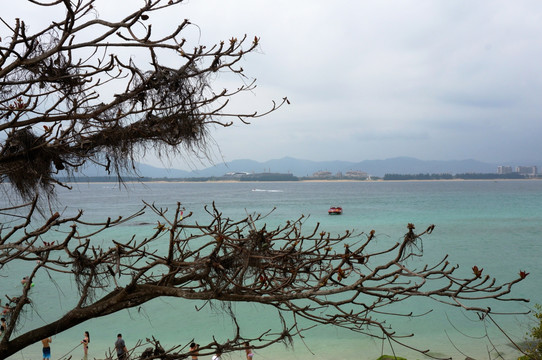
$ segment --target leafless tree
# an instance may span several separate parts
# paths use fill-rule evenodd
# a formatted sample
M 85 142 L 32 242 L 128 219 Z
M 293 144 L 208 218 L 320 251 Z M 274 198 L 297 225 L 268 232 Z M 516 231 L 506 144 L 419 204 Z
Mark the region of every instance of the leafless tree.
M 288 100 L 283 99 L 279 105 L 275 103 L 263 113 L 228 113 L 229 98 L 254 89 L 255 82 L 246 78 L 239 62 L 247 54 L 259 48 L 259 38 L 233 38 L 210 47 L 199 45 L 191 48 L 181 34 L 192 24 L 186 19 L 167 35 L 153 36 L 151 21 L 159 22 L 160 15 L 181 4 L 182 0 L 146 0 L 141 8 L 119 20 L 100 19 L 93 0 L 28 1 L 36 6 L 62 8 L 65 17 L 53 22 L 43 30 L 30 35 L 24 20 L 0 18 L 1 33 L 0 56 L 0 182 L 7 180 L 28 200 L 39 190 L 50 194 L 52 185 L 59 184 L 54 175 L 64 169 L 69 175 L 89 161 L 117 174 L 124 170 L 133 170 L 133 160 L 150 149 L 162 156 L 183 156 L 187 153 L 205 155 L 209 144 L 209 126 L 230 126 L 235 119 L 245 122 L 275 110 Z M 213 91 L 212 82 L 221 73 L 237 74 L 244 79 L 235 90 Z M 137 51 L 137 57 L 129 56 Z
M 0 357 L 5 357 L 48 336 L 59 333 L 92 318 L 106 316 L 121 310 L 136 307 L 158 297 L 171 297 L 207 301 L 260 303 L 274 307 L 282 314 L 288 314 L 313 324 L 328 324 L 409 346 L 392 328 L 378 319 L 378 314 L 387 313 L 389 305 L 414 297 L 429 298 L 485 316 L 492 313 L 489 307 L 477 304 L 486 299 L 525 301 L 509 297 L 512 286 L 527 276 L 522 272 L 514 281 L 498 284 L 475 265 L 470 275 L 463 277 L 456 274 L 458 268 L 443 258 L 440 262 L 415 270 L 404 264 L 410 257 L 419 255 L 421 236 L 433 232 L 434 225 L 417 234 L 412 223 L 402 240 L 385 249 L 374 246 L 375 232 L 357 235 L 350 232 L 334 237 L 316 227 L 307 233 L 302 230 L 303 217 L 269 230 L 260 215 L 256 215 L 237 220 L 228 219 L 213 206 L 208 208 L 211 221 L 204 225 L 191 222 L 191 215 L 181 216 L 181 203 L 171 212 L 147 203 L 146 208 L 157 216 L 153 234 L 144 238 L 132 237 L 124 241 L 112 241 L 110 246 L 101 247 L 92 242 L 92 237 L 133 218 L 108 219 L 102 223 L 90 224 L 82 220 L 82 213 L 65 219 L 56 214 L 38 224 L 33 224 L 34 202 L 27 204 L 28 213 L 16 223 L 4 227 L 0 236 L 0 266 L 23 261 L 34 265 L 28 280 L 18 296 L 9 297 L 6 306 L 10 321 L 0 344 Z M 29 293 L 31 283 L 36 274 L 44 272 L 72 275 L 78 287 L 79 299 L 74 307 L 53 322 L 23 334 L 16 334 L 14 330 L 22 313 L 33 301 Z M 213 342 L 202 346 L 202 353 L 218 348 L 225 352 L 241 349 L 244 342 L 258 339 L 261 348 L 278 341 L 288 341 L 300 330 L 296 319 L 293 325 L 285 323 L 280 331 L 262 334 L 252 339 L 243 338 L 240 331 L 226 343 Z M 43 242 L 43 236 L 54 229 L 57 234 L 66 233 L 65 238 L 50 242 Z M 180 359 L 187 355 L 187 349 L 167 351 L 167 359 Z M 6 212 L 13 215 L 22 213 L 20 208 Z M 235 322 L 235 313 L 230 313 Z
M 168 35 L 155 38 L 148 20 L 157 13 L 180 4 L 182 0 L 147 0 L 141 8 L 118 21 L 101 20 L 91 0 L 28 1 L 36 6 L 63 8 L 64 18 L 31 35 L 24 21 L 1 18 L 0 68 L 0 182 L 7 181 L 28 202 L 0 210 L 0 269 L 21 262 L 33 268 L 19 294 L 7 294 L 3 311 L 8 320 L 0 341 L 0 358 L 5 358 L 44 338 L 62 332 L 88 320 L 139 306 L 160 296 L 220 302 L 235 322 L 235 315 L 226 304 L 233 302 L 253 302 L 275 307 L 280 314 L 293 314 L 293 323 L 284 320 L 283 327 L 246 339 L 240 330 L 225 343 L 213 342 L 201 346 L 200 355 L 242 349 L 244 341 L 260 340 L 258 348 L 278 342 L 287 342 L 304 328 L 298 324 L 328 324 L 409 346 L 402 337 L 377 318 L 392 304 L 414 297 L 430 298 L 486 316 L 492 312 L 481 300 L 525 300 L 509 298 L 512 286 L 527 276 L 522 271 L 515 280 L 499 283 L 474 266 L 471 273 L 461 275 L 445 256 L 440 262 L 417 269 L 408 268 L 407 259 L 421 253 L 421 237 L 434 231 L 433 225 L 418 233 L 410 223 L 403 240 L 385 249 L 374 247 L 375 232 L 356 234 L 349 232 L 334 237 L 317 226 L 306 233 L 302 217 L 269 230 L 262 216 L 255 215 L 233 221 L 213 206 L 208 208 L 210 220 L 207 224 L 192 223 L 190 214 L 181 218 L 182 204 L 169 211 L 150 204 L 131 216 L 91 224 L 80 214 L 64 217 L 53 210 L 45 217 L 36 216 L 38 193 L 51 194 L 59 171 L 75 172 L 89 161 L 116 173 L 131 168 L 138 155 L 150 149 L 179 153 L 182 149 L 206 151 L 209 125 L 229 126 L 233 118 L 245 123 L 262 113 L 227 113 L 228 99 L 254 87 L 253 81 L 232 91 L 214 92 L 211 82 L 216 73 L 227 72 L 244 76 L 238 61 L 258 47 L 259 39 L 233 39 L 210 47 L 198 46 L 189 50 L 181 34 L 191 23 L 186 19 Z M 45 272 L 51 276 L 69 276 L 77 285 L 77 300 L 73 308 L 46 325 L 24 332 L 17 331 L 24 312 L 33 312 L 31 285 L 37 275 Z M 99 245 L 91 239 L 146 212 L 154 213 L 157 219 L 149 236 L 134 236 Z M 140 355 L 145 358 L 183 359 L 190 353 L 182 346 L 164 350 L 157 339 L 150 339 L 154 346 Z M 126 48 L 144 50 L 149 57 L 140 61 L 120 55 Z M 117 93 L 106 97 L 107 89 L 118 89 Z M 288 100 L 270 106 L 272 112 Z M 47 236 L 54 231 L 57 237 L 53 242 Z M 181 63 L 169 65 L 173 57 Z M 168 59 L 168 66 L 158 59 Z

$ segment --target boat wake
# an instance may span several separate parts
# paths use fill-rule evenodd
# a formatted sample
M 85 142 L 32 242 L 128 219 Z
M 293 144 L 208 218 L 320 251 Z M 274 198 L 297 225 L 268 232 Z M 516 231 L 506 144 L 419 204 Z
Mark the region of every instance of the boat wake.
M 272 189 L 268 190 L 269 189 L 252 189 L 252 192 L 283 192 L 283 190 L 276 190 Z

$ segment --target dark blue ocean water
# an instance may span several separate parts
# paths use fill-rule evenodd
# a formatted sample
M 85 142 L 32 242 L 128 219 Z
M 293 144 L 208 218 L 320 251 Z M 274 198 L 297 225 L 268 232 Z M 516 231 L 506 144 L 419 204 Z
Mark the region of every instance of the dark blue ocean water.
M 424 257 L 416 266 L 437 261 L 447 254 L 451 263 L 458 264 L 467 277 L 473 264 L 484 269 L 484 273 L 506 281 L 515 278 L 519 270 L 526 270 L 531 274 L 514 289 L 513 296 L 530 298 L 533 303 L 542 303 L 542 266 L 539 260 L 542 251 L 542 181 L 439 181 L 435 182 L 285 182 L 257 183 L 158 183 L 117 185 L 97 183 L 75 185 L 72 191 L 60 190 L 56 205 L 66 216 L 84 208 L 86 220 L 97 220 L 120 215 L 126 216 L 142 207 L 142 200 L 172 209 L 179 200 L 187 213 L 194 212 L 191 220 L 205 221 L 210 219 L 203 207 L 214 202 L 226 217 L 239 220 L 247 214 L 272 212 L 264 221 L 271 226 L 306 215 L 304 228 L 311 229 L 319 223 L 322 230 L 340 234 L 346 229 L 367 232 L 373 229 L 377 232 L 377 242 L 384 247 L 394 243 L 405 233 L 407 223 L 414 223 L 419 230 L 435 223 L 436 228 L 432 235 L 424 239 Z M 116 333 L 121 332 L 129 343 L 141 338 L 156 336 L 164 343 L 189 342 L 193 337 L 203 344 L 213 338 L 229 338 L 233 326 L 219 311 L 207 308 L 199 312 L 195 311 L 196 303 L 169 299 L 155 301 L 140 309 L 129 311 L 104 319 L 95 319 L 55 337 L 53 344 L 53 358 L 68 352 L 79 343 L 85 330 L 91 331 L 90 357 L 103 358 L 107 348 L 112 346 Z M 516 358 L 506 338 L 498 334 L 490 324 L 476 321 L 477 317 L 429 300 L 418 300 L 404 305 L 401 311 L 422 313 L 432 309 L 428 316 L 413 319 L 393 318 L 388 320 L 402 333 L 416 333 L 415 337 L 406 341 L 413 345 L 431 349 L 434 354 L 464 358 L 463 353 L 475 358 L 487 358 L 488 348 L 496 344 L 507 358 Z M 382 343 L 360 335 L 328 328 L 320 328 L 310 331 L 305 341 L 310 350 L 297 338 L 294 351 L 278 346 L 256 352 L 262 360 L 275 358 L 290 359 L 369 359 L 378 357 L 382 351 Z M 29 314 L 22 325 L 26 329 L 41 325 L 67 309 L 74 286 L 61 280 L 56 285 L 43 273 L 33 289 L 36 314 Z M 236 308 L 241 314 L 241 323 L 249 331 L 271 328 L 279 324 L 276 312 L 258 305 L 238 304 Z M 105 245 L 112 239 L 122 239 L 136 234 L 140 236 L 153 228 L 136 225 L 142 223 L 155 223 L 157 218 L 148 212 L 130 224 L 118 227 L 95 241 Z M 521 341 L 527 329 L 526 316 L 513 315 L 498 317 L 499 322 L 509 330 L 514 340 Z M 16 288 L 25 269 L 11 267 L 3 270 L 0 288 L 11 290 Z M 505 312 L 527 312 L 533 304 L 490 304 Z M 41 345 L 37 344 L 12 358 L 17 359 L 39 358 Z M 331 206 L 343 206 L 342 216 L 328 216 L 327 209 Z M 82 349 L 77 348 L 72 354 L 76 360 L 81 357 Z M 411 354 L 404 349 L 394 348 L 400 354 Z M 491 335 L 491 343 L 484 336 L 487 329 Z M 391 353 L 388 345 L 384 343 L 384 353 Z M 423 358 L 420 354 L 410 358 Z

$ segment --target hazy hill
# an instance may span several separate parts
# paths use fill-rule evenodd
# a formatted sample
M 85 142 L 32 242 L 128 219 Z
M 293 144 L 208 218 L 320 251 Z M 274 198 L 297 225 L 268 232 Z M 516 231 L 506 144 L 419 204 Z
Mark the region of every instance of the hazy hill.
M 427 161 L 406 157 L 398 157 L 384 160 L 368 160 L 357 163 L 356 166 L 361 167 L 360 171 L 364 171 L 374 176 L 382 176 L 387 173 L 404 174 L 437 173 L 449 173 L 453 174 L 462 173 L 496 173 L 498 164 L 491 164 L 469 159 L 470 160 L 436 161 L 438 160 Z
M 387 174 L 425 174 L 448 173 L 452 174 L 463 173 L 496 173 L 498 165 L 526 166 L 537 165 L 532 163 L 500 164 L 486 163 L 470 159 L 466 160 L 442 161 L 435 160 L 431 161 L 426 161 L 408 157 L 399 157 L 382 160 L 367 160 L 359 162 L 335 161 L 314 161 L 297 159 L 289 157 L 262 162 L 246 159 L 235 160 L 227 163 L 217 164 L 201 170 L 187 171 L 176 169 L 166 169 L 143 164 L 139 164 L 138 170 L 140 175 L 145 177 L 162 178 L 209 177 L 222 176 L 229 172 L 238 172 L 261 173 L 265 172 L 282 173 L 290 173 L 297 177 L 309 176 L 318 171 L 328 171 L 334 174 L 338 172 L 346 173 L 351 170 L 363 171 L 373 176 L 381 177 Z M 91 167 L 82 172 L 86 176 L 105 176 L 104 170 Z
M 383 160 L 367 160 L 359 162 L 335 161 L 313 161 L 296 159 L 289 157 L 268 161 L 264 162 L 258 162 L 251 160 L 236 160 L 226 164 L 217 165 L 197 172 L 201 176 L 219 176 L 225 173 L 234 171 L 257 172 L 268 172 L 291 173 L 296 176 L 309 176 L 318 171 L 329 171 L 334 174 L 338 172 L 344 173 L 351 170 L 363 171 L 373 176 L 383 176 L 387 173 L 412 174 L 427 173 L 465 173 L 469 172 L 486 173 L 495 173 L 497 170 L 497 164 L 490 164 L 472 160 L 450 161 L 425 161 L 413 158 L 401 157 Z
M 168 169 L 156 167 L 140 163 L 137 163 L 138 175 L 144 177 L 167 178 L 178 178 L 191 177 L 195 176 L 192 172 L 178 169 Z M 99 167 L 92 164 L 86 166 L 83 170 L 76 174 L 76 176 L 87 177 L 99 177 L 113 175 L 115 174 L 107 174 L 103 167 Z M 60 176 L 66 176 L 61 173 Z
M 291 173 L 295 176 L 310 176 L 315 172 L 321 170 L 326 170 L 336 172 L 353 164 L 354 163 L 342 161 L 320 162 L 296 159 L 290 157 L 286 157 L 281 159 L 270 160 L 265 162 L 259 162 L 252 160 L 245 159 L 232 161 L 225 164 L 218 164 L 209 168 L 197 171 L 195 176 L 220 176 L 229 172 L 241 172 L 239 171 L 254 173 L 270 172 L 279 173 Z

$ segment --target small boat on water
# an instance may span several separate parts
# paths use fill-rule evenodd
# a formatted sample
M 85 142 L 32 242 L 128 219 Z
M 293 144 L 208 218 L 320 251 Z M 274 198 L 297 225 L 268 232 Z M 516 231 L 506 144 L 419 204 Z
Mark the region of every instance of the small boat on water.
M 341 215 L 342 213 L 342 207 L 330 207 L 328 211 L 328 214 L 331 215 Z

